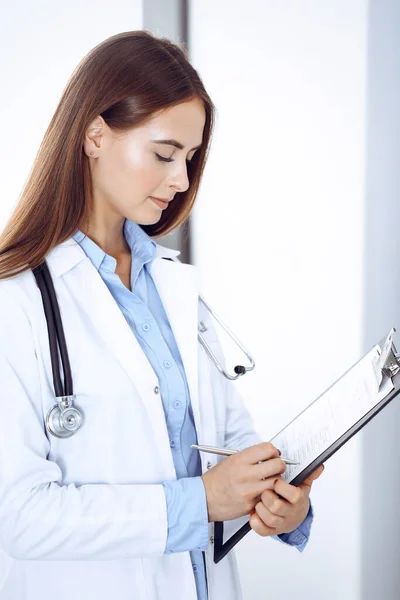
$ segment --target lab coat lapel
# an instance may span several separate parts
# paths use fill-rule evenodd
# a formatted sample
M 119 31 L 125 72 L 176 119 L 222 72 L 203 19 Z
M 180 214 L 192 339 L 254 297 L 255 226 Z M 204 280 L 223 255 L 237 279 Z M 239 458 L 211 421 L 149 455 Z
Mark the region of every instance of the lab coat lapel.
M 152 367 L 115 300 L 100 275 L 83 250 L 73 239 L 68 241 L 55 248 L 46 259 L 53 275 L 61 275 L 69 291 L 68 295 L 72 294 L 77 305 L 87 321 L 92 323 L 94 329 L 101 337 L 106 345 L 119 361 L 137 390 L 150 417 L 150 421 L 156 430 L 165 420 L 161 403 L 148 401 L 154 396 L 154 388 L 159 381 Z M 65 333 L 68 345 L 68 333 L 66 329 Z M 162 435 L 157 430 L 155 434 Z M 62 316 L 62 304 L 60 308 Z
M 187 379 L 199 443 L 202 438 L 199 405 L 198 382 L 198 344 L 197 340 L 198 308 L 198 295 L 199 291 L 198 278 L 198 272 L 195 266 L 160 258 L 163 253 L 159 250 L 159 256 L 152 261 L 150 268 L 150 272 L 163 304 L 180 352 Z
M 90 261 L 83 264 L 83 272 L 78 279 L 82 306 L 82 310 L 86 310 L 87 316 L 93 323 L 106 344 L 115 355 L 127 373 L 143 399 L 148 397 L 150 385 L 158 379 L 151 365 L 132 331 L 123 314 L 103 280 Z

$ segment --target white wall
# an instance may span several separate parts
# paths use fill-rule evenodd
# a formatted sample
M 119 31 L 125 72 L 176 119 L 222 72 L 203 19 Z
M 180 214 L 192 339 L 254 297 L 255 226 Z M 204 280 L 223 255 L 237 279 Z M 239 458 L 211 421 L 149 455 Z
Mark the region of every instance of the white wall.
M 34 2 L 13 3 L 9 2 L 2 4 L 0 24 L 0 40 L 1 110 L 2 116 L 0 150 L 0 164 L 2 187 L 0 207 L 0 230 L 4 226 L 23 188 L 40 144 L 69 77 L 79 62 L 90 49 L 111 35 L 124 31 L 142 28 L 142 0 L 93 0 L 58 2 L 47 0 L 38 0 Z
M 194 215 L 194 262 L 199 266 L 204 295 L 255 356 L 256 369 L 237 383 L 264 439 L 268 439 L 365 352 L 366 219 L 367 91 L 369 13 L 367 0 L 299 0 L 273 1 L 191 0 L 190 41 L 192 63 L 198 69 L 219 111 L 213 148 Z M 303 554 L 250 532 L 237 548 L 245 599 L 364 600 L 362 544 L 368 543 L 368 523 L 363 515 L 362 434 L 353 439 L 327 462 L 325 473 L 314 486 L 312 496 L 316 516 L 309 545 Z M 399 311 L 393 311 L 374 328 L 379 340 L 386 332 L 387 319 L 400 325 Z M 394 579 L 396 556 L 390 564 L 376 564 L 375 569 Z M 385 595 L 370 595 L 375 600 L 393 600 L 399 597 L 392 585 Z M 387 295 L 400 286 L 393 282 Z M 394 261 L 386 272 L 397 268 Z M 379 197 L 381 207 L 386 199 Z

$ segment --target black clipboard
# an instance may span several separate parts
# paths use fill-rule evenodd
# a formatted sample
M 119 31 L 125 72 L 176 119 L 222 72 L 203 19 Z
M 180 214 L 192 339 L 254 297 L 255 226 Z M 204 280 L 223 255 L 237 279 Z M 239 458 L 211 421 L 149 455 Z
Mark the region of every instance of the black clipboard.
M 369 411 L 311 463 L 289 483 L 292 485 L 299 485 L 316 469 L 325 462 L 370 421 L 400 393 L 400 360 L 393 342 L 393 334 L 396 330 L 393 328 L 386 339 L 382 340 L 379 345 L 381 349 L 381 355 L 383 359 L 381 370 L 383 378 L 390 378 L 394 387 L 389 394 L 382 399 Z M 225 542 L 223 542 L 224 522 L 214 522 L 214 563 L 220 562 L 228 553 L 251 529 L 249 522 L 246 523 Z M 338 379 L 341 379 L 361 361 L 369 354 L 367 353 Z M 327 391 L 326 389 L 320 397 L 324 395 Z

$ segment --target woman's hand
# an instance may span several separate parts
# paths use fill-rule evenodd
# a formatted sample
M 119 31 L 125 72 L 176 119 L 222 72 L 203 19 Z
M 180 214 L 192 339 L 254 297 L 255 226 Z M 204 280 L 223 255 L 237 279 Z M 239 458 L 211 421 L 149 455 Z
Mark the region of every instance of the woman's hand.
M 265 490 L 261 495 L 261 501 L 257 503 L 250 517 L 250 526 L 259 536 L 272 536 L 293 531 L 303 522 L 308 513 L 310 504 L 309 500 L 309 496 L 312 484 L 322 473 L 325 465 L 321 465 L 302 483 L 298 486 L 294 486 L 286 482 L 280 478 L 276 480 L 272 489 Z
M 248 514 L 256 505 L 265 490 L 272 490 L 275 482 L 286 469 L 286 465 L 279 457 L 279 451 L 270 442 L 264 442 L 243 450 L 223 460 L 214 467 L 202 475 L 204 485 L 206 493 L 209 522 L 229 520 Z

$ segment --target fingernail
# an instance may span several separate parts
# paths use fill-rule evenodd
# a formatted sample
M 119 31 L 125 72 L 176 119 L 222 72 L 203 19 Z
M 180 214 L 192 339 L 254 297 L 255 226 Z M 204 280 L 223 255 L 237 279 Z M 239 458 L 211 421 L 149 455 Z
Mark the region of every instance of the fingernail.
M 283 455 L 282 454 L 280 450 L 278 449 L 279 456 Z

